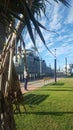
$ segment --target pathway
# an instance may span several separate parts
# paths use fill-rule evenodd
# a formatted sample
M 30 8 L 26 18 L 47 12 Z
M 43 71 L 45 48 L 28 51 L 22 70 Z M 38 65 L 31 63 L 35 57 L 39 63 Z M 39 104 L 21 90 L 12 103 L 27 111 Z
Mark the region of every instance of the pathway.
M 44 81 L 43 79 L 41 80 L 32 81 L 28 82 L 28 90 L 27 92 L 24 88 L 24 83 L 20 83 L 22 93 L 24 94 L 25 93 L 33 90 L 38 89 L 38 88 L 48 84 L 54 82 L 54 78 Z M 59 77 L 58 80 L 60 79 Z

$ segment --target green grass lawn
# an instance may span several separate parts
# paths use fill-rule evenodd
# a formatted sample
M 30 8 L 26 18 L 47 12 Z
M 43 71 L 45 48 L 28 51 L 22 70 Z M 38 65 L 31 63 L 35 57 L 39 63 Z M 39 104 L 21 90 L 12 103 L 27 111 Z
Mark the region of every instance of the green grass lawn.
M 24 102 L 26 109 L 27 112 L 26 113 L 22 106 L 21 107 L 21 114 L 17 113 L 14 115 L 16 123 L 17 129 L 18 130 L 73 130 L 73 78 L 66 78 L 57 82 L 57 84 L 51 83 L 50 85 L 44 86 L 41 88 L 37 90 L 24 94 Z

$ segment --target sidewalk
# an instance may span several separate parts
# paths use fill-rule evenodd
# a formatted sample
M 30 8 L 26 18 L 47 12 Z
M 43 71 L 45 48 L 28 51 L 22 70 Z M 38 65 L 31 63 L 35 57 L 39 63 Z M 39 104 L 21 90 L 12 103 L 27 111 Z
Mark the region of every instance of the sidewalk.
M 24 83 L 20 83 L 21 88 L 21 92 L 24 94 L 25 93 L 33 90 L 38 89 L 38 88 L 48 84 L 54 82 L 54 78 L 50 78 L 52 79 L 49 79 L 45 81 L 43 79 L 41 80 L 32 81 L 28 82 L 28 90 L 27 92 L 24 88 Z M 56 79 L 59 80 L 61 78 Z

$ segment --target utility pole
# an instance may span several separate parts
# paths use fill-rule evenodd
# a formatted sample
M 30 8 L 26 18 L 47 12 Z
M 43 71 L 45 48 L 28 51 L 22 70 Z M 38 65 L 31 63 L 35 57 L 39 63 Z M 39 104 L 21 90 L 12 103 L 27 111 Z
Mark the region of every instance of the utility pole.
M 56 73 L 56 48 L 55 50 L 55 54 L 54 65 L 54 76 L 55 84 L 57 80 L 56 76 L 57 78 Z
M 67 76 L 67 56 L 65 59 L 65 68 L 66 70 L 65 69 L 66 73 L 66 78 Z
M 40 76 L 42 76 L 42 59 L 40 59 Z

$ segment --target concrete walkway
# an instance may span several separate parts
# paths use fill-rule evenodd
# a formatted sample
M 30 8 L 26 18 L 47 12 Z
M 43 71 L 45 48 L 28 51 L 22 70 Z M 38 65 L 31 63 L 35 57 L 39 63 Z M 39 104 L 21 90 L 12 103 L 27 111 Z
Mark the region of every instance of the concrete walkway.
M 40 80 L 32 81 L 28 82 L 28 90 L 27 92 L 24 88 L 24 83 L 20 83 L 22 93 L 24 94 L 25 93 L 33 90 L 38 89 L 38 88 L 48 84 L 54 82 L 54 78 L 49 79 L 44 81 L 44 79 Z M 61 78 L 56 79 L 59 80 Z

